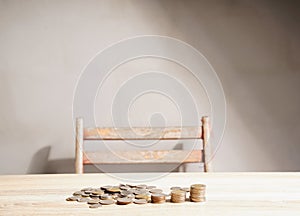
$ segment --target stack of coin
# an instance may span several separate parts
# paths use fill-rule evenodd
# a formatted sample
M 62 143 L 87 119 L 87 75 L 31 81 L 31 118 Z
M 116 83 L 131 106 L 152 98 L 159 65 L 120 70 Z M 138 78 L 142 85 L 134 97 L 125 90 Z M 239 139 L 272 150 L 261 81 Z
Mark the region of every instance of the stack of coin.
M 197 202 L 205 202 L 205 191 L 206 187 L 205 185 L 197 184 L 193 185 L 189 188 L 183 187 L 183 188 L 176 186 L 171 187 L 171 194 L 165 194 L 162 189 L 156 188 L 156 186 L 148 186 L 144 184 L 135 185 L 131 184 L 121 184 L 117 186 L 106 185 L 94 188 L 90 187 L 84 188 L 79 191 L 75 191 L 72 195 L 65 200 L 69 201 L 76 201 L 82 203 L 87 203 L 90 208 L 97 208 L 106 205 L 118 204 L 119 205 L 126 205 L 131 203 L 140 204 L 147 204 L 148 202 L 157 203 L 165 203 L 167 198 L 171 195 L 170 201 L 174 203 L 180 203 L 185 202 L 187 193 L 190 192 L 190 201 Z
M 151 195 L 151 199 L 152 203 L 161 204 L 161 203 L 165 203 L 166 201 L 166 196 L 163 194 L 159 193 L 155 193 Z
M 178 189 L 176 190 L 172 190 L 171 193 L 171 202 L 176 203 L 180 203 L 185 202 L 186 196 L 186 192 L 182 190 L 178 190 Z
M 195 202 L 205 202 L 206 200 L 205 195 L 206 185 L 202 184 L 193 184 L 192 186 L 191 184 L 190 191 L 190 201 Z

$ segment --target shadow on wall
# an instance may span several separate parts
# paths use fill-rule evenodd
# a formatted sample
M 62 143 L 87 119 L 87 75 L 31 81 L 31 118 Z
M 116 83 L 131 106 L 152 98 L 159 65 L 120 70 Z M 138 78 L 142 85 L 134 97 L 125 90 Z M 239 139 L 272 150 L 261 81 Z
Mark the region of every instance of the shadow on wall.
M 27 170 L 27 174 L 44 174 L 67 173 L 75 173 L 74 160 L 73 158 L 68 158 L 53 160 L 49 160 L 50 150 L 51 152 L 51 146 L 46 146 L 37 151 L 32 158 L 28 169 Z M 103 173 L 103 169 L 107 172 L 115 173 L 138 172 L 175 172 L 186 171 L 185 166 L 181 166 L 180 164 L 167 164 L 169 165 L 161 164 L 154 165 L 150 164 L 141 164 L 143 165 L 138 164 L 132 165 L 123 164 L 121 165 L 104 165 L 98 166 L 92 165 L 88 165 L 84 167 L 86 173 Z

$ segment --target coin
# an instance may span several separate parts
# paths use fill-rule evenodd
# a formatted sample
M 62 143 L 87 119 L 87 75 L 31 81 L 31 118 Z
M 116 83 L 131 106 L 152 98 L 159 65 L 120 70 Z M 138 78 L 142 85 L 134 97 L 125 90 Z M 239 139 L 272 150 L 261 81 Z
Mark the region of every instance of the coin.
M 202 197 L 198 198 L 190 198 L 190 201 L 195 202 L 205 202 L 206 200 L 206 198 L 205 197 Z
M 190 192 L 190 188 L 186 187 L 182 188 L 181 189 L 181 190 L 186 192 Z
M 114 186 L 108 185 L 104 186 L 99 187 L 104 190 L 106 190 L 113 187 Z
M 80 202 L 87 202 L 91 199 L 85 198 L 78 198 L 77 201 Z
M 178 186 L 174 187 L 171 187 L 170 190 L 181 190 L 181 187 L 176 187 Z
M 105 205 L 110 205 L 115 203 L 115 201 L 111 199 L 106 199 L 108 200 L 100 200 L 100 204 Z
M 134 194 L 130 194 L 125 197 L 132 199 L 136 197 L 135 196 Z
M 88 191 L 93 189 L 90 187 L 86 188 L 81 189 L 81 191 Z
M 83 197 L 89 197 L 90 195 L 84 192 L 80 195 Z
M 136 189 L 134 192 L 134 194 L 144 194 L 148 193 L 148 190 L 144 189 Z
M 118 187 L 110 187 L 112 188 L 108 188 L 105 190 L 111 193 L 115 193 L 120 192 L 120 188 Z
M 90 194 L 94 191 L 92 190 L 87 190 L 83 192 L 86 194 Z
M 148 200 L 148 197 L 150 197 L 146 194 L 138 194 L 134 196 L 136 197 L 134 198 L 139 199 L 144 199 Z
M 92 199 L 96 199 L 99 198 L 99 195 L 90 194 L 90 196 Z
M 73 196 L 82 196 L 80 195 L 84 192 L 80 191 L 77 191 L 73 193 Z
M 100 195 L 104 194 L 104 191 L 99 189 L 100 190 L 96 190 L 91 193 L 94 195 Z
M 93 204 L 89 205 L 89 208 L 97 208 L 102 206 L 102 205 L 98 203 L 99 204 Z
M 126 205 L 132 203 L 132 199 L 128 198 L 118 198 L 117 200 L 117 204 L 120 205 Z
M 206 185 L 202 184 L 193 184 L 192 186 L 191 184 L 191 189 L 197 190 L 206 189 Z
M 138 199 L 133 201 L 135 202 L 133 203 L 138 204 L 146 204 L 149 202 L 145 199 Z
M 100 199 L 91 199 L 93 200 L 88 200 L 88 202 L 86 203 L 91 204 L 98 204 L 100 201 Z
M 136 188 L 141 189 L 146 189 L 147 187 L 147 185 L 143 184 L 139 184 L 141 185 L 137 185 Z
M 74 196 L 66 198 L 66 201 L 77 201 L 78 197 Z
M 133 194 L 131 191 L 123 190 L 119 193 L 123 196 L 125 196 L 123 197 L 130 195 L 128 194 Z
M 126 186 L 122 186 L 118 187 L 122 190 L 124 190 L 128 191 L 131 187 L 124 185 Z
M 111 195 L 108 194 L 104 194 L 100 196 L 100 199 L 104 200 L 111 199 L 112 199 Z
M 153 189 L 152 190 L 151 188 L 150 193 L 157 194 L 164 192 L 163 191 L 163 190 L 155 188 Z

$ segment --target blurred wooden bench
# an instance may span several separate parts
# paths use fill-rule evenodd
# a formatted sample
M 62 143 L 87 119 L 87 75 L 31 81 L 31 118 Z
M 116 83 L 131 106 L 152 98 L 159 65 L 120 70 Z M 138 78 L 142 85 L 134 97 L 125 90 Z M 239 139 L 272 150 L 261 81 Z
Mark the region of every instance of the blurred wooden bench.
M 200 127 L 167 127 L 163 128 L 157 127 L 112 128 L 84 128 L 83 118 L 76 118 L 76 146 L 75 167 L 76 173 L 80 174 L 84 172 L 83 167 L 85 165 L 98 164 L 141 164 L 162 163 L 166 164 L 177 163 L 203 163 L 205 172 L 211 171 L 210 157 L 210 150 L 209 137 L 210 131 L 209 122 L 209 118 L 205 116 L 201 118 L 202 124 Z M 84 141 L 91 140 L 107 140 L 111 141 L 122 140 L 183 140 L 186 139 L 203 139 L 203 148 L 198 150 L 150 150 L 128 151 L 120 151 L 113 153 L 97 151 L 95 152 L 88 152 L 84 151 Z

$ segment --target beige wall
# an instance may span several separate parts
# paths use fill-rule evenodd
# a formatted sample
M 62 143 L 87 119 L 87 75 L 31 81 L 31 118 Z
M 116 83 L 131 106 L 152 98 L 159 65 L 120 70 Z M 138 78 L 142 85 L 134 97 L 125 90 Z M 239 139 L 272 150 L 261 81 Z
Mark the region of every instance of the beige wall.
M 73 92 L 82 69 L 95 54 L 112 43 L 131 36 L 153 34 L 174 37 L 189 43 L 203 53 L 214 67 L 223 85 L 227 102 L 227 125 L 222 144 L 214 159 L 215 169 L 219 171 L 285 171 L 300 170 L 300 147 L 299 143 L 300 133 L 300 125 L 297 118 L 300 113 L 300 73 L 299 18 L 297 1 L 222 1 L 157 1 L 135 0 L 67 1 L 10 1 L 0 0 L 0 96 L 1 100 L 0 117 L 0 174 L 54 172 L 72 172 L 72 159 L 74 155 L 72 111 Z

